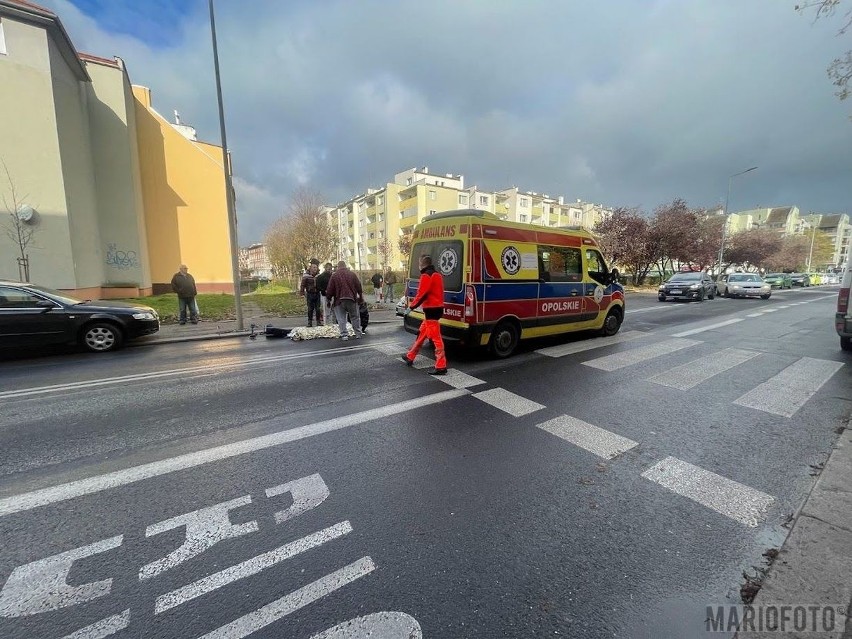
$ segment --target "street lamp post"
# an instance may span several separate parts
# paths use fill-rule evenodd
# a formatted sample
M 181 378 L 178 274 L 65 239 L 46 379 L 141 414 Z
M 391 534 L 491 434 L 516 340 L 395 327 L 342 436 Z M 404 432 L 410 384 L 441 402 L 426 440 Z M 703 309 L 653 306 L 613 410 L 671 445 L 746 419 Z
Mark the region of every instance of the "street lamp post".
M 810 274 L 812 262 L 812 258 L 815 235 L 817 228 L 816 224 L 812 224 L 812 236 L 806 270 Z
M 241 299 L 237 226 L 232 179 L 230 167 L 230 157 L 227 142 L 223 102 L 221 86 L 214 13 L 213 0 L 208 0 L 212 41 L 216 88 L 220 127 L 225 185 L 231 248 L 231 257 L 236 317 L 238 330 L 243 330 L 244 326 Z
M 722 236 L 718 259 L 719 269 L 721 275 L 724 248 L 727 235 L 727 230 L 729 215 L 728 209 L 732 182 L 733 178 L 755 170 L 759 167 L 754 166 L 730 176 L 728 186 L 725 203 L 724 215 L 725 217 L 723 225 Z

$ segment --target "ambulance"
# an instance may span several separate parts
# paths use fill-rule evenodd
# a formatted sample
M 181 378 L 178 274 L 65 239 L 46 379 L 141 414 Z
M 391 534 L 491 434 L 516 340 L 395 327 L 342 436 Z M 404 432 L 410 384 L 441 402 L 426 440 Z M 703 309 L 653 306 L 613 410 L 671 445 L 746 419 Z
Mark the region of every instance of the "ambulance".
M 579 331 L 592 330 L 609 337 L 617 333 L 625 316 L 624 288 L 617 281 L 618 269 L 610 270 L 593 236 L 584 230 L 540 227 L 501 220 L 493 214 L 473 209 L 465 209 L 432 214 L 413 229 L 409 272 L 405 293 L 410 301 L 416 293 L 419 276 L 418 262 L 421 255 L 429 255 L 444 281 L 444 311 L 440 324 L 444 340 L 471 347 L 487 347 L 495 357 L 509 357 L 516 349 L 520 340 Z M 418 308 L 405 315 L 404 326 L 409 333 L 417 333 L 424 316 Z

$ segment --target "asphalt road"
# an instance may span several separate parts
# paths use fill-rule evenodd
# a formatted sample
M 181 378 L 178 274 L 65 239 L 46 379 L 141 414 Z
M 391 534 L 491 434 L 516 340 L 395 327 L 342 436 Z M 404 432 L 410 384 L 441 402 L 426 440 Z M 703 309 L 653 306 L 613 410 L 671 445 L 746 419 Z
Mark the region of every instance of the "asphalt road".
M 763 564 L 762 552 L 783 542 L 786 519 L 801 503 L 850 409 L 850 357 L 841 351 L 832 325 L 836 286 L 774 293 L 770 300 L 728 300 L 659 304 L 653 296 L 631 295 L 626 322 L 614 340 L 583 337 L 535 342 L 507 361 L 493 361 L 478 354 L 450 352 L 451 375 L 441 379 L 427 376 L 428 359 L 409 370 L 398 358 L 412 338 L 396 325 L 376 326 L 360 341 L 227 340 L 133 348 L 105 355 L 68 354 L 0 362 L 0 637 L 285 637 L 290 638 L 431 637 L 704 637 L 706 605 L 738 604 L 742 573 Z

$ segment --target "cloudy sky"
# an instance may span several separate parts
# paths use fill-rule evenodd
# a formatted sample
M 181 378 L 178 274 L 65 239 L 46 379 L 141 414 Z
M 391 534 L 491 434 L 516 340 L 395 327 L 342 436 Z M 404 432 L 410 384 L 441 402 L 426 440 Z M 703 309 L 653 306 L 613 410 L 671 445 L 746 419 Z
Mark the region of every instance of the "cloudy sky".
M 234 157 L 241 245 L 260 240 L 269 223 L 282 214 L 293 191 L 302 184 L 319 191 L 331 205 L 391 180 L 396 172 L 424 164 L 435 172 L 464 174 L 467 183 L 491 190 L 512 187 L 612 205 L 654 206 L 680 196 L 696 207 L 723 204 L 730 174 L 756 165 L 759 169 L 734 180 L 730 209 L 797 204 L 803 211 L 852 212 L 852 102 L 840 103 L 824 71 L 829 62 L 852 46 L 852 36 L 835 37 L 842 16 L 818 22 L 794 11 L 795 0 L 429 0 L 216 0 L 218 39 L 229 143 Z M 220 141 L 206 0 L 38 0 L 59 14 L 79 51 L 125 59 L 132 82 L 152 87 L 155 108 L 168 117 L 176 108 L 204 141 Z

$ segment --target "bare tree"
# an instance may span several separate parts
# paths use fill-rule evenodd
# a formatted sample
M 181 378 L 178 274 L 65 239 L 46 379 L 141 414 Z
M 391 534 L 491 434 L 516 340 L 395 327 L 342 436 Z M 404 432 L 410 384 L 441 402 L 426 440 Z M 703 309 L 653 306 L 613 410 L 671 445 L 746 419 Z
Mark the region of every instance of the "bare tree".
M 849 82 L 852 77 L 852 50 L 847 50 L 842 57 L 835 58 L 827 68 L 827 75 L 837 89 L 836 94 L 840 100 L 845 100 L 850 96 Z M 794 7 L 801 13 L 807 11 L 814 10 L 814 20 L 831 17 L 836 14 L 843 0 L 808 0 Z M 842 24 L 837 33 L 838 36 L 845 35 L 852 26 L 852 8 L 848 8 L 843 15 Z
M 16 259 L 19 270 L 19 280 L 29 281 L 29 261 L 27 249 L 32 243 L 39 228 L 36 224 L 35 212 L 32 207 L 26 207 L 24 203 L 28 195 L 19 193 L 7 165 L 0 159 L 8 185 L 8 196 L 4 195 L 0 199 L 7 216 L 2 224 L 4 232 L 15 244 L 19 254 Z
M 397 244 L 401 255 L 406 263 L 409 261 L 410 256 L 412 248 L 412 242 L 413 238 L 411 233 L 409 231 L 399 238 Z
M 265 235 L 265 243 L 270 261 L 278 274 L 294 276 L 307 266 L 310 259 L 315 257 L 323 261 L 335 256 L 338 250 L 338 237 L 336 228 L 329 219 L 319 193 L 305 188 L 301 188 L 294 193 L 284 214 L 270 226 Z
M 377 245 L 378 252 L 381 259 L 382 267 L 386 269 L 391 266 L 394 254 L 394 248 L 392 243 L 389 238 L 385 237 Z

